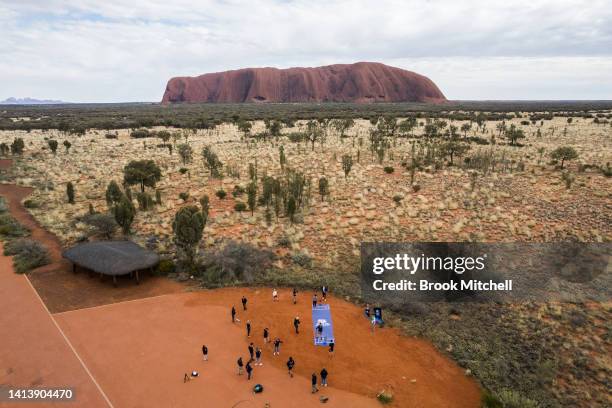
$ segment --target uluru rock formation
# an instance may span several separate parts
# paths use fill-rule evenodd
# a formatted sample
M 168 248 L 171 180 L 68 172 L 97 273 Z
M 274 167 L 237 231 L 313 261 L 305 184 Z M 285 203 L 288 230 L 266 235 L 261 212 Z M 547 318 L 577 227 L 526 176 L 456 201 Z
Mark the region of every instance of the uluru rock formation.
M 227 103 L 260 102 L 413 102 L 439 103 L 445 102 L 446 98 L 435 84 L 428 78 L 413 72 L 379 63 L 360 62 L 353 64 L 341 64 L 312 68 L 291 68 L 287 69 L 265 68 L 250 68 L 214 73 L 210 73 L 195 77 L 176 77 L 169 80 L 161 103 Z

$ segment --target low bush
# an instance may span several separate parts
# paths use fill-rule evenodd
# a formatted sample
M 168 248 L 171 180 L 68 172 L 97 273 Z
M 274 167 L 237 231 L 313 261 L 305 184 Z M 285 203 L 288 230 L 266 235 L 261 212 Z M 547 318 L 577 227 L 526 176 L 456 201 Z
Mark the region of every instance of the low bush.
M 384 167 L 384 169 L 385 173 L 390 174 L 394 172 L 394 168 L 391 166 L 388 166 Z
M 48 264 L 50 260 L 47 248 L 39 242 L 28 239 L 17 239 L 6 243 L 4 247 L 4 255 L 13 256 L 13 262 L 16 273 L 26 273 L 38 267 Z
M 108 214 L 103 214 L 95 213 L 87 215 L 83 218 L 83 222 L 92 227 L 91 233 L 94 235 L 99 235 L 103 237 L 108 240 L 110 240 L 114 234 L 118 227 L 114 217 Z
M 384 391 L 378 394 L 377 395 L 377 399 L 380 403 L 384 405 L 392 403 L 393 399 L 393 395 L 389 393 Z
M 234 208 L 235 211 L 240 212 L 246 211 L 247 207 L 247 205 L 243 202 L 238 201 L 238 202 L 235 203 Z
M 29 231 L 13 218 L 10 214 L 6 213 L 0 213 L 0 236 L 11 238 L 22 237 L 28 235 Z
M 224 199 L 226 197 L 227 193 L 222 188 L 215 193 L 218 198 L 220 199 Z
M 162 259 L 154 270 L 154 274 L 158 276 L 167 276 L 167 275 L 175 272 L 176 270 L 176 266 L 172 260 L 168 259 Z
M 277 242 L 278 246 L 286 248 L 288 248 L 291 246 L 291 242 L 290 238 L 286 235 L 283 235 L 279 237 Z
M 274 258 L 274 254 L 270 251 L 258 248 L 252 245 L 247 243 L 230 240 L 220 248 L 205 256 L 202 265 L 204 269 L 202 273 L 205 282 L 209 284 L 216 284 L 239 281 L 251 283 L 267 268 L 269 267 Z
M 189 193 L 187 192 L 183 192 L 179 193 L 179 198 L 183 200 L 183 201 L 187 201 L 187 200 L 189 197 Z
M 312 265 L 312 261 L 313 261 L 311 256 L 305 253 L 299 252 L 301 253 L 296 253 L 291 256 L 293 262 L 298 265 L 306 268 L 310 268 Z
M 26 208 L 33 209 L 38 208 L 40 207 L 39 203 L 36 202 L 30 199 L 23 201 L 23 203 L 24 207 Z

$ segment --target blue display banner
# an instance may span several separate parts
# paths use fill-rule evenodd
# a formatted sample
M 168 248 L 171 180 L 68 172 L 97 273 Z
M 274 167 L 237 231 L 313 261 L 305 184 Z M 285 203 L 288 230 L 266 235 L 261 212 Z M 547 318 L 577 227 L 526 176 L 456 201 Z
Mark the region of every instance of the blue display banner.
M 312 318 L 314 334 L 314 344 L 318 346 L 327 346 L 331 343 L 335 342 L 334 338 L 332 321 L 330 308 L 329 305 L 324 304 L 312 308 Z

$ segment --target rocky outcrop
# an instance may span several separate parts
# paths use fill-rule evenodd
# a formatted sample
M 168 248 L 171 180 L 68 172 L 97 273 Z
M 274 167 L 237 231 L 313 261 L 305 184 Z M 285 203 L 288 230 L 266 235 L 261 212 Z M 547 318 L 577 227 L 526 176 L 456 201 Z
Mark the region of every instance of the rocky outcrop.
M 250 68 L 214 73 L 210 73 L 195 77 L 176 77 L 169 80 L 161 103 L 231 103 L 254 102 L 354 102 L 358 103 L 377 102 L 417 102 L 438 103 L 445 102 L 446 98 L 435 84 L 428 78 L 413 72 L 379 63 L 361 62 L 353 64 L 342 64 L 311 68 L 291 68 L 287 69 L 265 68 Z

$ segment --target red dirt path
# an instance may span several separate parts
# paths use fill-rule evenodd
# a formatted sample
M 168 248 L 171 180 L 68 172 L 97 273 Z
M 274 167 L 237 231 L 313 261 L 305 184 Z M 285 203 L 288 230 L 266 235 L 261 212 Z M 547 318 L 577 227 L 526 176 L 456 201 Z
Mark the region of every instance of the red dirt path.
M 185 286 L 165 278 L 146 276 L 141 281 L 140 285 L 135 285 L 134 281 L 127 278 L 118 280 L 119 286 L 115 289 L 108 280 L 102 281 L 96 276 L 90 277 L 87 273 L 81 272 L 77 274 L 72 273 L 70 263 L 61 257 L 62 248 L 59 241 L 55 235 L 41 227 L 21 203 L 31 192 L 32 188 L 0 183 L 0 195 L 6 199 L 11 215 L 31 231 L 30 238 L 42 243 L 48 248 L 52 262 L 29 273 L 29 278 L 51 313 L 70 310 L 133 299 L 183 291 Z
M 76 400 L 69 406 L 89 408 L 107 407 L 108 405 L 56 326 L 24 275 L 18 275 L 13 270 L 11 257 L 2 256 L 2 244 L 0 244 L 0 317 L 0 385 L 19 387 L 73 387 Z M 33 406 L 28 404 L 0 403 L 0 407 Z M 38 403 L 34 406 L 66 406 L 66 403 Z

